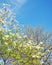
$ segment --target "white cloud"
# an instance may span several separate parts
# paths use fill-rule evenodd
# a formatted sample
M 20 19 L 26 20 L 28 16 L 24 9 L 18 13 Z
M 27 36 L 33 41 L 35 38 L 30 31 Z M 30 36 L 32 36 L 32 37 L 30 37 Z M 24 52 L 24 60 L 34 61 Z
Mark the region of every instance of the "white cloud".
M 19 10 L 27 1 L 28 0 L 9 0 L 11 5 L 15 10 Z
M 22 5 L 27 1 L 25 0 L 17 0 L 18 3 Z

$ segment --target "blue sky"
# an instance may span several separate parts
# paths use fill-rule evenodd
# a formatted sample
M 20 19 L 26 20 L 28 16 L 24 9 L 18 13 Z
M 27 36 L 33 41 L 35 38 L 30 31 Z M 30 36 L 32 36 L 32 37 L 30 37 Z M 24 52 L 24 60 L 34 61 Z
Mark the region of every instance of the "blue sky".
M 12 1 L 13 1 L 15 2 L 11 3 L 10 0 L 8 0 L 9 1 L 6 0 L 0 0 L 0 3 L 2 1 L 2 3 L 6 3 L 12 4 L 12 6 L 14 9 L 14 5 L 16 7 L 14 11 L 16 14 L 16 19 L 21 23 L 25 25 L 31 25 L 35 27 L 38 25 L 40 25 L 40 26 L 45 28 L 45 30 L 50 31 L 52 30 L 52 0 L 11 0 Z M 16 2 L 17 1 L 19 2 Z M 18 5 L 17 6 L 17 4 L 18 4 Z M 15 10 L 16 10 L 16 11 L 15 12 Z

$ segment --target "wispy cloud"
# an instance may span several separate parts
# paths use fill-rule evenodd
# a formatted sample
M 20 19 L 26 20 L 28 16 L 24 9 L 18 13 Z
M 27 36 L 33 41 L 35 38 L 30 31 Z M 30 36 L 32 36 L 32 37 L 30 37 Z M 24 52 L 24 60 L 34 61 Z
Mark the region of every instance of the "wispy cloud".
M 9 4 L 11 4 L 11 6 L 14 10 L 18 10 L 28 1 L 26 0 L 9 0 Z
M 16 0 L 16 3 L 20 4 L 22 7 L 23 3 L 24 5 L 27 0 Z

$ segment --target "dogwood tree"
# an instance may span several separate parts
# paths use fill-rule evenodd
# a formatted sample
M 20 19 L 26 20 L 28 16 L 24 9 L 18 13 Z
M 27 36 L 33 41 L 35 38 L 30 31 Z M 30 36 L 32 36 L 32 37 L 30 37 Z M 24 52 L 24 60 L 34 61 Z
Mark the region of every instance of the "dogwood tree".
M 27 35 L 22 33 L 21 30 L 21 29 L 20 25 L 18 25 L 14 17 L 15 16 L 12 16 L 11 10 L 7 8 L 5 7 L 7 6 L 9 6 L 4 4 L 5 6 L 4 8 L 0 9 L 0 57 L 3 58 L 4 62 L 4 65 L 8 65 L 7 64 L 10 60 L 12 64 L 15 65 L 42 65 L 45 63 L 39 59 L 41 59 L 41 58 L 45 56 L 45 53 L 43 52 L 44 50 L 44 44 L 41 42 L 40 41 L 38 45 L 34 45 L 35 41 L 34 43 L 33 39 L 30 39 Z

